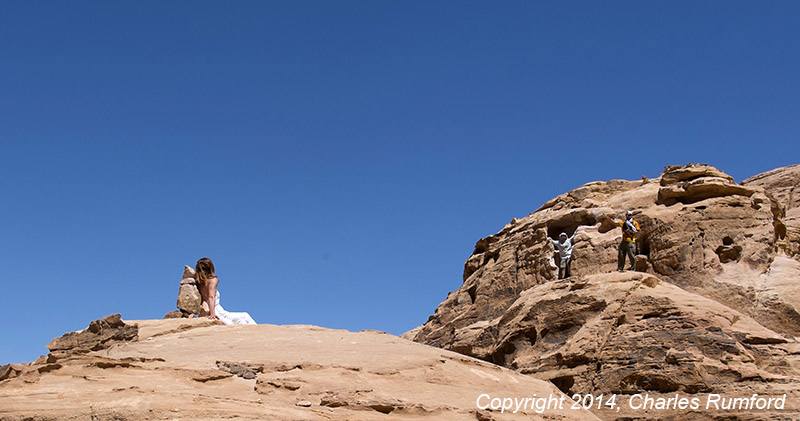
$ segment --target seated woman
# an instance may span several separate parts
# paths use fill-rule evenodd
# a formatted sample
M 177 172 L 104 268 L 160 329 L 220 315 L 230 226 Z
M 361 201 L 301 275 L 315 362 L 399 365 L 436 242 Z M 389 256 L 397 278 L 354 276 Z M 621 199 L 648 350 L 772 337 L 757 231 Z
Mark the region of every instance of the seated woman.
M 204 258 L 199 259 L 195 268 L 195 275 L 202 300 L 204 309 L 207 308 L 209 318 L 219 320 L 226 324 L 257 324 L 247 312 L 227 312 L 220 304 L 220 295 L 217 289 L 219 281 L 215 274 L 215 270 L 213 262 L 208 258 Z M 211 305 L 212 301 L 215 304 Z

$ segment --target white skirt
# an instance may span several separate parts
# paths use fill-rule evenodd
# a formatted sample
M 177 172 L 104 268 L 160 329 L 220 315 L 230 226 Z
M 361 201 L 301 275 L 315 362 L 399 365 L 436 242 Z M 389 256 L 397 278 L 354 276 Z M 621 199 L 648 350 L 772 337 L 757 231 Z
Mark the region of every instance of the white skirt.
M 215 314 L 221 321 L 227 325 L 238 324 L 257 324 L 247 312 L 230 312 L 225 310 L 220 304 L 220 293 L 218 289 L 216 293 L 215 302 Z

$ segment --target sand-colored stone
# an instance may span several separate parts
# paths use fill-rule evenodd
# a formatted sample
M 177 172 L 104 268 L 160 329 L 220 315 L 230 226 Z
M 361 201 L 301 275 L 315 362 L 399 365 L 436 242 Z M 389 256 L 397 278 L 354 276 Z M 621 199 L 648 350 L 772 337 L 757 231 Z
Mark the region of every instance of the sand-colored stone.
M 86 329 L 76 332 L 70 332 L 54 339 L 46 346 L 50 352 L 51 362 L 55 358 L 78 353 L 87 353 L 90 351 L 98 351 L 109 347 L 120 342 L 125 342 L 137 339 L 138 329 L 134 326 L 124 323 L 120 314 L 113 314 L 97 320 L 92 321 Z
M 192 315 L 200 314 L 203 308 L 202 305 L 202 298 L 200 292 L 195 284 L 182 284 L 180 286 L 177 301 L 177 307 L 182 313 Z
M 377 419 L 510 420 L 526 419 L 683 420 L 797 420 L 800 413 L 800 197 L 800 166 L 780 168 L 737 183 L 723 171 L 704 164 L 667 167 L 661 177 L 652 180 L 592 182 L 552 199 L 526 218 L 514 219 L 498 233 L 479 240 L 464 266 L 463 284 L 443 301 L 426 323 L 402 336 L 420 343 L 373 331 L 355 333 L 309 326 L 229 326 L 202 318 L 124 322 L 117 316 L 95 321 L 86 329 L 52 340 L 50 354 L 32 363 L 0 366 L 0 420 L 84 419 L 88 420 L 167 419 L 373 420 Z M 566 396 L 562 394 L 619 395 L 620 410 L 594 409 L 592 413 L 567 409 L 512 414 L 477 409 L 477 397 L 486 392 L 494 397 Z M 622 403 L 639 393 L 655 399 L 704 397 L 717 392 L 729 397 L 786 396 L 785 408 L 765 410 L 634 410 Z M 615 272 L 621 231 L 612 219 L 620 219 L 630 209 L 641 226 L 635 272 Z M 576 233 L 571 279 L 557 280 L 554 249 L 547 237 Z M 180 288 L 194 286 L 192 268 L 186 266 Z
M 195 270 L 191 267 L 185 264 L 177 298 L 177 309 L 167 313 L 164 318 L 188 317 L 203 316 L 207 315 L 208 310 L 206 305 L 202 302 L 202 298 L 197 283 Z
M 748 178 L 741 183 L 746 186 L 762 188 L 769 195 L 773 198 L 773 202 L 777 208 L 773 212 L 781 216 L 779 223 L 775 228 L 779 238 L 777 242 L 780 247 L 789 254 L 795 257 L 800 257 L 800 164 L 787 167 L 780 168 Z
M 475 400 L 483 393 L 504 397 L 563 396 L 552 384 L 486 362 L 375 331 L 353 332 L 309 326 L 286 326 L 264 325 L 228 326 L 205 319 L 172 319 L 125 322 L 138 327 L 138 340 L 115 344 L 110 348 L 62 358 L 55 364 L 14 365 L 18 375 L 0 382 L 0 420 L 41 419 L 120 420 L 178 419 L 185 420 L 235 419 L 256 420 L 378 420 L 383 419 L 478 420 L 585 420 L 598 419 L 586 410 L 549 410 L 540 415 L 531 410 L 513 414 L 477 409 Z
M 787 210 L 798 209 L 795 188 L 800 182 L 800 166 L 780 168 L 737 185 L 729 175 L 706 164 L 667 167 L 657 180 L 592 182 L 552 199 L 527 217 L 513 220 L 498 233 L 479 240 L 465 264 L 462 286 L 448 295 L 425 324 L 403 335 L 408 338 L 496 363 L 550 381 L 567 392 L 632 394 L 637 392 L 697 394 L 723 390 L 738 393 L 780 394 L 800 389 L 797 338 L 800 334 L 800 266 L 797 240 L 792 235 Z M 632 210 L 640 226 L 636 272 L 615 272 L 621 229 L 610 219 L 621 220 L 626 210 Z M 576 233 L 571 279 L 557 282 L 554 249 L 546 237 L 557 238 L 559 232 Z M 599 414 L 606 419 L 627 416 L 648 419 L 701 419 L 722 414 L 651 413 Z M 785 419 L 786 412 L 748 414 L 739 412 L 730 419 Z M 797 412 L 797 394 L 792 409 L 789 414 Z

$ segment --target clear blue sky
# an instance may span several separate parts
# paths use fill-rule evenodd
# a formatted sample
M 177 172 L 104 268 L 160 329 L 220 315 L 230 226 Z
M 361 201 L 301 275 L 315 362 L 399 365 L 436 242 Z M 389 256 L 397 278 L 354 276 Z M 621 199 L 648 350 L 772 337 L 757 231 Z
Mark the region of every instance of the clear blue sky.
M 52 337 L 86 327 L 91 320 L 117 312 L 127 319 L 159 318 L 174 308 L 182 267 L 208 255 L 216 262 L 225 308 L 247 311 L 260 323 L 311 324 L 352 330 L 377 329 L 399 334 L 425 322 L 440 301 L 461 284 L 463 264 L 479 238 L 495 233 L 514 217 L 524 217 L 552 197 L 589 181 L 659 175 L 664 165 L 703 162 L 714 164 L 738 179 L 800 161 L 800 1 L 543 2 L 397 1 L 135 1 L 0 1 L 0 123 L 2 205 L 0 363 L 35 360 Z

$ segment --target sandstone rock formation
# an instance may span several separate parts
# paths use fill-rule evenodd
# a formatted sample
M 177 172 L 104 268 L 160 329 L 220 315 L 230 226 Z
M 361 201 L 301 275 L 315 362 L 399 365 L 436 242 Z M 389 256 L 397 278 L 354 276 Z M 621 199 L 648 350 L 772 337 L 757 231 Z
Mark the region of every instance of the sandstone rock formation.
M 463 284 L 443 301 L 425 324 L 407 333 L 403 337 L 487 360 L 554 383 L 568 393 L 610 393 L 695 394 L 724 391 L 768 395 L 789 393 L 794 406 L 788 413 L 797 413 L 800 385 L 800 264 L 796 186 L 800 183 L 800 166 L 777 169 L 736 184 L 730 176 L 713 167 L 700 164 L 668 167 L 657 180 L 592 182 L 552 199 L 526 218 L 512 220 L 498 233 L 478 241 L 464 268 Z M 637 272 L 615 273 L 621 230 L 606 217 L 620 220 L 625 210 L 632 210 L 642 229 L 638 236 Z M 561 231 L 570 235 L 578 229 L 573 254 L 572 279 L 557 281 L 553 247 L 546 237 L 556 238 Z M 596 413 L 604 418 L 635 417 L 685 420 L 686 413 Z M 730 419 L 785 419 L 787 411 L 755 414 L 737 413 Z M 697 419 L 716 414 L 696 413 Z
M 55 363 L 40 361 L 31 364 L 0 367 L 0 420 L 84 419 L 89 420 L 207 419 L 288 420 L 376 420 L 386 418 L 404 420 L 504 420 L 527 419 L 558 420 L 587 420 L 598 419 L 586 410 L 551 409 L 540 415 L 530 408 L 516 414 L 477 409 L 477 398 L 483 393 L 498 397 L 564 396 L 552 384 L 491 364 L 455 353 L 419 344 L 380 332 L 370 331 L 356 333 L 308 326 L 241 325 L 226 326 L 217 321 L 195 318 L 136 321 L 124 325 L 138 327 L 138 338 L 116 343 L 109 348 L 65 355 Z
M 446 297 L 426 323 L 403 336 L 436 348 L 378 332 L 349 332 L 308 326 L 226 325 L 202 318 L 181 318 L 125 323 L 118 314 L 94 321 L 83 331 L 65 334 L 49 343 L 50 354 L 32 363 L 0 366 L 0 420 L 89 419 L 93 420 L 186 419 L 358 420 L 393 419 L 514 420 L 518 419 L 691 420 L 790 420 L 800 415 L 800 197 L 800 166 L 781 168 L 736 183 L 729 175 L 709 165 L 668 166 L 657 180 L 592 182 L 554 198 L 526 218 L 514 219 L 498 233 L 478 241 L 464 268 L 463 285 Z M 618 410 L 599 406 L 586 410 L 549 409 L 540 414 L 530 407 L 517 414 L 477 408 L 480 395 L 519 398 L 582 394 L 620 396 Z M 662 400 L 718 394 L 729 397 L 785 397 L 785 405 L 764 410 L 738 409 L 633 408 L 622 403 L 642 394 Z M 614 221 L 630 208 L 641 226 L 635 272 L 615 272 L 620 230 Z M 557 280 L 555 254 L 549 237 L 576 232 L 571 279 Z M 196 315 L 199 298 L 191 269 L 185 269 L 175 317 Z
M 167 313 L 164 318 L 170 318 L 202 316 L 206 314 L 207 310 L 202 307 L 202 297 L 199 291 L 195 277 L 195 270 L 189 266 L 185 265 L 177 299 L 177 311 L 172 311 Z
M 800 165 L 795 165 L 788 167 L 780 168 L 745 179 L 742 184 L 746 186 L 759 187 L 772 196 L 773 200 L 782 206 L 775 211 L 780 215 L 780 223 L 775 228 L 780 240 L 779 245 L 785 251 L 796 258 L 800 255 Z
M 138 337 L 138 326 L 125 324 L 122 320 L 120 314 L 114 314 L 91 322 L 87 328 L 81 331 L 68 333 L 54 339 L 46 346 L 50 352 L 49 358 L 50 362 L 67 355 L 74 354 L 83 354 L 93 351 L 98 351 L 109 347 L 116 343 L 134 340 Z

